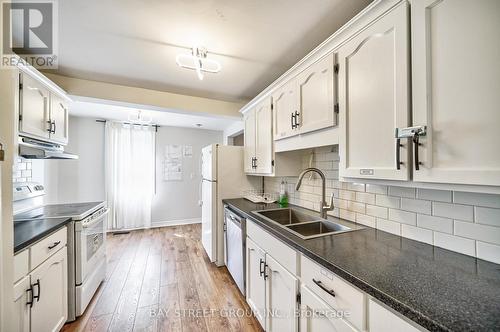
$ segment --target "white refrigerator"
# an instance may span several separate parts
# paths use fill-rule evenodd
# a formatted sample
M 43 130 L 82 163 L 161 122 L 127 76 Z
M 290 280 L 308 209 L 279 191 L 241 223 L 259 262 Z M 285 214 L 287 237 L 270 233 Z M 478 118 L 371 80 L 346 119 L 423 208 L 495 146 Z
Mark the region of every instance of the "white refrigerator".
M 254 189 L 259 182 L 257 177 L 247 176 L 244 171 L 243 147 L 235 146 L 225 146 L 214 144 L 202 149 L 202 169 L 201 173 L 202 177 L 201 192 L 202 216 L 202 243 L 211 261 L 220 266 L 224 266 L 224 212 L 222 199 L 235 198 L 242 197 L 242 191 L 248 189 Z

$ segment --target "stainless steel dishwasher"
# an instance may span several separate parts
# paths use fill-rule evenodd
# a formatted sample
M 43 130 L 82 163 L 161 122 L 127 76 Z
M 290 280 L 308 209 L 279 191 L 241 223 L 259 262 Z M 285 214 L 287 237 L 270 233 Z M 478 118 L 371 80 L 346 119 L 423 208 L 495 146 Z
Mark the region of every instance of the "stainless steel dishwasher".
M 246 275 L 246 257 L 245 253 L 246 247 L 246 219 L 232 212 L 226 205 L 224 211 L 225 253 L 225 263 L 229 272 L 243 295 L 245 295 Z

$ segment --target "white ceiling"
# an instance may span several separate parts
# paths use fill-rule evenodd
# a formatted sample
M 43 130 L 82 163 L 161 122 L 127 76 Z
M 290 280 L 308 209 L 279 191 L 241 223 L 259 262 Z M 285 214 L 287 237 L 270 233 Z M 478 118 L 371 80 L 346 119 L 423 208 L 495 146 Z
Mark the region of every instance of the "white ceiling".
M 151 116 L 153 124 L 164 126 L 184 127 L 214 130 L 222 131 L 237 122 L 233 119 L 221 117 L 209 116 L 201 116 L 175 112 L 147 110 L 141 110 L 143 115 L 147 117 Z M 139 108 L 127 107 L 95 102 L 83 101 L 75 101 L 70 108 L 70 114 L 74 116 L 89 117 L 97 119 L 101 119 L 123 121 L 128 121 L 130 114 L 137 115 Z M 196 124 L 202 124 L 202 127 L 197 127 Z
M 368 4 L 371 0 L 140 0 L 59 0 L 59 74 L 80 78 L 199 96 L 239 101 L 251 99 Z M 179 68 L 175 62 L 176 55 L 181 52 L 188 53 L 191 46 L 206 46 L 210 57 L 222 63 L 222 71 L 218 74 L 207 74 L 203 81 L 199 81 L 193 71 Z

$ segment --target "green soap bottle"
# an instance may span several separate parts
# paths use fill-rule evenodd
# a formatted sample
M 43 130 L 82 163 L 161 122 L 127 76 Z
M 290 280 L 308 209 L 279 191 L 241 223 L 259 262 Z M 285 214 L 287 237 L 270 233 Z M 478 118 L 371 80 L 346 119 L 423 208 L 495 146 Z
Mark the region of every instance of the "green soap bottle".
M 284 180 L 282 180 L 280 186 L 279 198 L 278 203 L 281 207 L 287 207 L 288 205 L 288 198 L 286 192 L 286 184 Z

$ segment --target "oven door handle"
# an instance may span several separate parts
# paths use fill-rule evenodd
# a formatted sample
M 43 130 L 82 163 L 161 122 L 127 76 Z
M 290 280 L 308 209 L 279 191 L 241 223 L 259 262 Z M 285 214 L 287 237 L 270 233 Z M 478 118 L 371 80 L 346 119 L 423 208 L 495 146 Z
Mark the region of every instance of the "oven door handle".
M 82 223 L 82 228 L 88 228 L 101 221 L 102 218 L 106 216 L 109 212 L 109 209 L 106 209 L 102 214 L 91 222 L 83 224 Z

